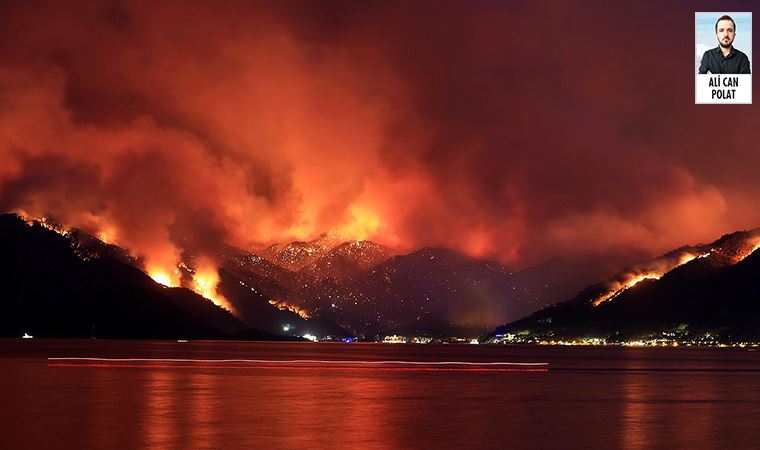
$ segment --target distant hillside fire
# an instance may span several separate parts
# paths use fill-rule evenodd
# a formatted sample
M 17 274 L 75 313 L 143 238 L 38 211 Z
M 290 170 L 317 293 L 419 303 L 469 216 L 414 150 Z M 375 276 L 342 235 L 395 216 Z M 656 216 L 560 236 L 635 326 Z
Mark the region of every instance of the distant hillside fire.
M 218 291 L 219 278 L 217 266 L 210 261 L 200 261 L 192 276 L 193 284 L 193 290 L 197 293 L 208 299 L 218 306 L 230 312 L 234 315 L 237 315 L 237 312 L 228 299 L 221 295 Z
M 703 245 L 675 251 L 622 272 L 606 282 L 607 291 L 591 301 L 590 304 L 595 307 L 613 299 L 625 291 L 645 280 L 657 280 L 673 270 L 696 259 L 713 257 L 719 265 L 730 265 L 739 263 L 760 248 L 760 230 L 748 231 L 725 236 L 711 245 Z
M 193 269 L 181 262 L 172 268 L 167 268 L 155 266 L 141 267 L 155 282 L 167 287 L 182 287 L 182 279 L 181 267 L 190 274 L 192 282 L 185 286 L 222 308 L 236 315 L 235 309 L 229 301 L 216 291 L 219 280 L 217 265 L 207 258 L 202 258 L 198 264 L 198 269 Z M 29 226 L 37 225 L 71 239 L 72 246 L 79 245 L 72 233 L 73 227 L 61 225 L 52 220 L 45 217 L 39 218 L 33 218 L 23 211 L 17 211 L 16 215 L 22 219 Z M 112 241 L 106 241 L 99 238 L 102 233 L 98 233 L 95 237 L 107 245 L 117 245 Z
M 667 256 L 662 257 L 655 260 L 642 267 L 623 272 L 608 282 L 608 292 L 595 299 L 590 303 L 595 307 L 605 302 L 611 300 L 626 290 L 631 288 L 642 281 L 649 279 L 657 280 L 672 270 L 689 262 L 697 258 L 709 257 L 709 253 L 696 254 L 691 252 L 684 252 L 679 255 Z
M 281 310 L 289 311 L 297 314 L 301 317 L 305 319 L 310 318 L 310 314 L 305 310 L 296 306 L 292 305 L 280 300 L 276 300 L 272 299 L 273 300 L 269 300 L 269 304 L 274 306 Z
M 61 225 L 49 219 L 44 217 L 37 219 L 29 216 L 26 212 L 22 211 L 16 211 L 16 215 L 22 219 L 27 225 L 32 226 L 36 224 L 46 229 L 57 233 L 63 236 L 68 236 L 70 232 L 71 228 L 66 226 Z

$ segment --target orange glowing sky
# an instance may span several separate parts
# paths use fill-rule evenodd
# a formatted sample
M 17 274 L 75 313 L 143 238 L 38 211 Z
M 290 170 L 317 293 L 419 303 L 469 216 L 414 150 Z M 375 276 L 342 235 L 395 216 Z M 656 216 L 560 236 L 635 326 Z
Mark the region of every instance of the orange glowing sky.
M 520 267 L 559 255 L 587 252 L 650 255 L 687 243 L 709 240 L 720 233 L 759 226 L 760 154 L 752 148 L 757 112 L 751 107 L 708 108 L 694 106 L 690 77 L 693 13 L 688 7 L 596 5 L 593 11 L 574 2 L 548 7 L 497 3 L 419 2 L 205 2 L 99 1 L 77 3 L 9 1 L 0 6 L 0 209 L 52 217 L 126 246 L 174 285 L 173 270 L 184 251 L 214 260 L 223 242 L 246 248 L 251 244 L 311 238 L 331 229 L 350 239 L 370 239 L 405 251 L 428 245 L 446 246 Z M 663 22 L 670 26 L 662 45 L 657 71 L 640 70 L 639 61 L 652 59 L 650 40 Z M 576 66 L 593 57 L 593 71 Z

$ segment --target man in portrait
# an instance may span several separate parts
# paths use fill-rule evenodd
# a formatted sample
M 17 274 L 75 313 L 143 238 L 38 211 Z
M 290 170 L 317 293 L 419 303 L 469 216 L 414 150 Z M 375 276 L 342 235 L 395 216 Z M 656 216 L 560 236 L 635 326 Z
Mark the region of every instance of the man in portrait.
M 727 15 L 723 15 L 717 21 L 715 27 L 716 37 L 719 45 L 715 48 L 706 51 L 703 55 L 699 69 L 699 74 L 750 74 L 750 62 L 746 54 L 733 47 L 733 43 L 736 35 L 736 25 L 733 19 Z

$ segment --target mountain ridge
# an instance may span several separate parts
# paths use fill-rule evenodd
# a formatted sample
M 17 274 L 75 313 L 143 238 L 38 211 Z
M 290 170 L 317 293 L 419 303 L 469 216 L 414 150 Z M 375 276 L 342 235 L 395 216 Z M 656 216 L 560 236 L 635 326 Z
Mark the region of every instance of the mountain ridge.
M 701 334 L 719 335 L 727 339 L 754 336 L 760 337 L 760 320 L 750 320 L 760 309 L 760 228 L 726 234 L 711 243 L 680 247 L 648 262 L 629 268 L 606 280 L 589 286 L 570 299 L 545 308 L 518 320 L 498 327 L 488 335 L 491 341 L 497 341 L 496 336 L 520 334 L 528 339 L 575 339 L 590 337 L 618 340 L 672 333 L 673 329 L 690 330 L 692 335 Z M 677 259 L 679 263 L 658 275 L 647 270 Z M 627 278 L 628 284 L 618 284 Z M 692 257 L 682 259 L 686 253 Z M 610 295 L 610 289 L 618 289 Z

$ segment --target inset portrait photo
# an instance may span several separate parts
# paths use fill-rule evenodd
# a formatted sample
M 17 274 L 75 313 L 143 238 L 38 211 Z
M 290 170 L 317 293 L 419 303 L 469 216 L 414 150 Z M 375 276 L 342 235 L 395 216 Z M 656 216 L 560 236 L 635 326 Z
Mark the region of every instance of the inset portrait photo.
M 695 104 L 752 104 L 751 88 L 752 56 L 752 12 L 696 12 L 695 20 Z

